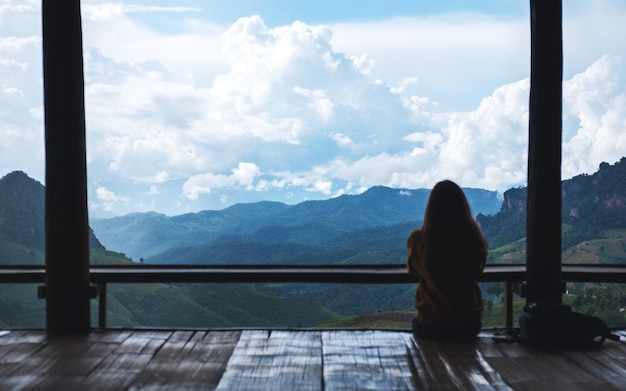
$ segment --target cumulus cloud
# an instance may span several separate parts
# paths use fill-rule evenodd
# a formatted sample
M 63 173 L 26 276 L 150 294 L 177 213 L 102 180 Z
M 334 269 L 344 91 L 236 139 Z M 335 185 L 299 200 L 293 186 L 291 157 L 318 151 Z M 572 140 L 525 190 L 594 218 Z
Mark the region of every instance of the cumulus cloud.
M 183 193 L 188 199 L 197 200 L 201 194 L 210 193 L 215 188 L 221 189 L 238 187 L 244 190 L 252 190 L 253 184 L 256 177 L 261 173 L 259 168 L 253 163 L 240 162 L 237 167 L 232 169 L 232 173 L 228 175 L 208 173 L 192 176 L 183 184 Z
M 344 55 L 333 50 L 329 42 L 332 33 L 326 26 L 310 26 L 300 22 L 272 29 L 268 28 L 259 15 L 240 19 L 222 35 L 222 46 L 231 64 L 230 71 L 217 77 L 211 89 L 212 107 L 219 115 L 237 121 L 222 128 L 230 134 L 249 135 L 271 142 L 284 142 L 295 145 L 301 144 L 304 133 L 322 127 L 332 119 L 338 106 L 356 107 L 361 95 L 360 91 L 369 83 L 359 68 L 354 66 L 351 60 Z
M 525 183 L 527 165 L 529 79 L 524 79 L 496 89 L 491 96 L 484 98 L 476 109 L 468 112 L 442 113 L 435 115 L 429 123 L 433 130 L 411 132 L 403 138 L 407 145 L 406 150 L 393 154 L 384 152 L 352 160 L 339 158 L 315 168 L 313 177 L 327 179 L 310 182 L 309 190 L 317 189 L 324 194 L 340 191 L 342 186 L 373 186 L 378 184 L 408 188 L 429 187 L 442 178 L 452 179 L 464 186 L 485 188 L 504 191 L 510 187 Z M 595 171 L 603 159 L 614 163 L 623 155 L 625 138 L 622 134 L 626 118 L 623 62 L 620 57 L 603 57 L 583 72 L 566 81 L 564 89 L 564 109 L 566 116 L 573 117 L 580 127 L 568 127 L 573 121 L 567 121 L 564 130 L 564 163 L 563 174 L 565 178 L 581 173 Z M 298 181 L 307 181 L 308 175 L 299 175 Z
M 299 170 L 333 157 L 344 146 L 358 144 L 361 150 L 368 149 L 372 138 L 382 139 L 377 142 L 390 147 L 399 144 L 411 110 L 396 104 L 398 92 L 374 82 L 363 73 L 364 66 L 333 50 L 329 42 L 332 33 L 324 26 L 309 26 L 300 22 L 273 29 L 267 28 L 259 16 L 240 19 L 223 34 L 222 43 L 231 60 L 230 71 L 217 77 L 210 88 L 197 88 L 157 61 L 138 63 L 114 60 L 95 49 L 86 51 L 87 86 L 86 91 L 87 116 L 91 126 L 90 159 L 95 164 L 100 160 L 106 161 L 108 169 L 119 171 L 136 179 L 153 177 L 155 171 L 171 172 L 172 177 L 198 175 L 204 171 L 212 171 L 212 178 L 222 178 L 245 152 L 263 164 L 271 164 L 274 171 L 288 169 Z M 327 149 L 318 149 L 327 139 L 326 132 L 335 142 Z M 206 191 L 183 192 L 195 198 Z M 311 189 L 322 188 L 313 181 L 308 185 Z M 371 109 L 381 111 L 373 121 Z
M 565 177 L 570 177 L 579 173 L 589 173 L 597 170 L 599 163 L 603 161 L 614 163 L 621 159 L 625 155 L 626 147 L 626 135 L 624 131 L 626 127 L 626 70 L 623 57 L 605 55 L 596 61 L 583 72 L 564 82 L 564 109 L 565 123 L 570 126 L 565 127 L 563 145 L 563 173 Z
M 90 207 L 95 210 L 103 211 L 108 212 L 112 212 L 117 204 L 122 203 L 124 204 L 128 202 L 128 198 L 116 195 L 115 193 L 109 190 L 102 186 L 96 188 L 95 200 L 91 200 Z
M 331 25 L 334 33 L 332 44 L 340 51 L 356 55 L 364 53 L 376 61 L 376 65 L 370 74 L 390 85 L 399 85 L 403 79 L 419 78 L 421 96 L 444 105 L 451 110 L 473 110 L 476 102 L 501 85 L 525 77 L 529 70 L 529 14 L 506 17 L 461 11 L 442 14 L 415 16 L 403 16 L 382 20 L 358 22 L 345 22 Z
M 225 26 L 195 19 L 201 10 L 195 7 L 173 6 L 166 7 L 129 4 L 122 2 L 92 1 L 82 1 L 81 6 L 83 21 L 83 44 L 86 49 L 97 48 L 107 57 L 133 63 L 140 63 L 155 60 L 176 71 L 193 75 L 195 83 L 205 86 L 209 84 L 219 71 L 226 69 L 226 63 L 219 51 L 219 38 Z M 155 14 L 168 16 L 168 19 L 156 18 Z
M 354 141 L 349 137 L 341 133 L 335 133 L 331 135 L 331 138 L 336 141 L 339 146 L 343 146 L 343 147 L 351 145 Z

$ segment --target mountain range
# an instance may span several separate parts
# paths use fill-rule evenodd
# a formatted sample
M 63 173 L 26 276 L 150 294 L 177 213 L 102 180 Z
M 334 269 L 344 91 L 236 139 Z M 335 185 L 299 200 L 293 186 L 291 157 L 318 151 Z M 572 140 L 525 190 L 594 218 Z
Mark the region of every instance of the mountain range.
M 264 246 L 280 252 L 279 245 L 286 252 L 297 255 L 308 252 L 303 248 L 309 246 L 314 253 L 317 247 L 340 247 L 358 231 L 366 235 L 373 229 L 389 229 L 389 234 L 397 235 L 402 246 L 409 231 L 420 223 L 431 190 L 425 189 L 394 189 L 376 185 L 360 195 L 346 195 L 322 201 L 307 201 L 293 205 L 274 202 L 262 202 L 247 204 L 238 204 L 222 210 L 193 213 L 170 217 L 153 212 L 132 214 L 108 219 L 92 219 L 90 223 L 99 238 L 107 248 L 122 252 L 134 260 L 142 258 L 147 262 L 170 263 L 221 263 L 272 262 L 271 260 L 251 259 L 241 252 L 255 253 L 251 246 Z M 464 190 L 474 212 L 484 214 L 494 214 L 500 209 L 502 200 L 495 191 L 468 188 Z M 393 227 L 399 224 L 407 227 L 402 233 Z M 238 254 L 229 254 L 229 248 L 237 248 Z M 190 250 L 194 247 L 202 247 L 206 250 Z M 207 256 L 209 251 L 214 251 L 215 256 Z M 316 258 L 308 261 L 316 264 Z M 184 252 L 191 255 L 180 256 Z M 329 261 L 319 260 L 323 264 Z
M 197 263 L 212 264 L 252 263 L 259 264 L 325 264 L 404 263 L 406 238 L 412 229 L 420 225 L 429 193 L 427 189 L 393 189 L 377 186 L 359 195 L 343 196 L 323 201 L 309 201 L 293 205 L 271 202 L 235 205 L 219 211 L 206 211 L 170 217 L 153 212 L 132 214 L 115 218 L 91 220 L 90 244 L 92 264 L 166 263 L 189 264 Z M 111 326 L 195 327 L 312 326 L 343 315 L 372 313 L 389 309 L 411 311 L 414 285 L 375 286 L 324 284 L 123 284 L 109 288 L 109 317 Z M 577 263 L 626 263 L 626 158 L 612 165 L 603 162 L 595 174 L 578 176 L 562 182 L 563 261 Z M 0 264 L 44 264 L 44 185 L 17 171 L 0 178 Z M 525 244 L 526 188 L 508 189 L 503 195 L 481 189 L 464 189 L 479 223 L 490 244 L 489 263 L 524 263 Z M 43 327 L 44 311 L 43 302 L 36 299 L 36 287 L 0 284 L 0 327 Z
M 323 201 L 308 201 L 293 205 L 271 202 L 235 205 L 220 211 L 207 211 L 170 217 L 155 213 L 139 213 L 108 219 L 95 219 L 90 222 L 98 237 L 106 247 L 123 253 L 136 261 L 142 259 L 147 263 L 198 264 L 289 264 L 403 263 L 405 254 L 405 240 L 412 229 L 420 225 L 430 191 L 426 189 L 394 189 L 376 186 L 359 195 L 346 195 Z M 626 229 L 626 157 L 614 164 L 602 163 L 594 174 L 584 174 L 562 181 L 562 208 L 564 260 L 580 262 L 597 262 L 600 257 L 607 263 L 626 263 L 626 254 L 620 244 L 619 229 Z M 508 189 L 503 195 L 483 189 L 464 188 L 464 192 L 490 245 L 490 263 L 525 262 L 526 187 Z M 595 250 L 578 252 L 575 258 L 570 257 L 578 245 L 589 242 L 607 250 L 600 254 Z

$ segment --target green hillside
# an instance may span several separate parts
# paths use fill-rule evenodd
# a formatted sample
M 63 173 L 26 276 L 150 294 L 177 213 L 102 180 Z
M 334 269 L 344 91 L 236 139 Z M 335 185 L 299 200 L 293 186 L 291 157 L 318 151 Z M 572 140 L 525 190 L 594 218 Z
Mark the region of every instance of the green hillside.
M 44 254 L 42 250 L 36 249 L 16 242 L 10 239 L 0 237 L 0 265 L 16 265 L 25 264 L 44 265 Z
M 297 226 L 288 234 L 289 227 L 274 230 L 271 239 L 267 233 L 259 235 L 255 232 L 245 235 L 229 235 L 203 245 L 192 247 L 175 248 L 153 257 L 147 258 L 145 263 L 162 264 L 305 264 L 311 265 L 332 264 L 395 264 L 405 262 L 406 238 L 418 223 L 409 222 L 392 225 L 356 230 L 345 233 L 340 233 L 319 244 L 317 238 L 311 240 L 312 233 L 304 227 Z
M 255 286 L 248 284 L 122 284 L 110 287 L 110 295 L 114 302 L 109 308 L 109 327 L 219 328 L 240 327 L 310 327 L 338 316 L 312 300 L 291 298 L 276 294 L 262 286 Z
M 583 241 L 562 249 L 562 262 L 565 264 L 626 264 L 626 228 L 608 229 L 598 231 L 596 238 Z M 514 242 L 495 248 L 490 249 L 489 258 L 489 263 L 500 264 L 524 264 L 526 261 L 526 244 L 525 239 L 521 239 Z M 566 232 L 568 227 L 564 226 L 563 230 Z
M 380 311 L 372 314 L 347 316 L 331 320 L 318 325 L 318 328 L 341 328 L 364 329 L 387 329 L 410 330 L 412 321 L 415 316 L 414 311 L 404 312 L 384 312 Z
M 286 296 L 275 289 L 260 285 L 240 284 L 110 284 L 108 291 L 108 326 L 115 327 L 247 327 L 259 326 L 270 327 L 301 326 L 308 327 L 335 318 L 336 314 L 310 299 Z M 44 193 L 43 185 L 21 172 L 14 172 L 0 179 L 0 265 L 44 265 L 43 215 Z M 0 284 L 0 328 L 45 328 L 45 301 L 37 298 L 37 286 L 33 284 Z M 118 265 L 137 264 L 123 254 L 105 249 L 91 231 L 90 244 L 90 263 L 96 265 Z M 92 300 L 92 323 L 96 325 L 97 301 Z

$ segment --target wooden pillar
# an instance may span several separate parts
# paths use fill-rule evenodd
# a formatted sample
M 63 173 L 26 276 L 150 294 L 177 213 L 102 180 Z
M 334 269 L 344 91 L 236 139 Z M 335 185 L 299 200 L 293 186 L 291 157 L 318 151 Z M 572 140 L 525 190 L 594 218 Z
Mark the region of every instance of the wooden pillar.
M 538 303 L 561 304 L 563 289 L 561 274 L 561 152 L 562 130 L 562 5 L 561 0 L 530 0 L 531 14 L 531 65 L 529 125 L 528 178 L 527 211 L 527 289 L 525 293 L 527 304 Z
M 45 293 L 46 303 L 46 325 L 48 333 L 57 334 L 79 333 L 90 331 L 89 264 L 89 246 L 87 206 L 84 89 L 80 0 L 42 0 L 44 99 L 46 163 L 45 173 L 46 191 L 45 205 L 46 265 Z

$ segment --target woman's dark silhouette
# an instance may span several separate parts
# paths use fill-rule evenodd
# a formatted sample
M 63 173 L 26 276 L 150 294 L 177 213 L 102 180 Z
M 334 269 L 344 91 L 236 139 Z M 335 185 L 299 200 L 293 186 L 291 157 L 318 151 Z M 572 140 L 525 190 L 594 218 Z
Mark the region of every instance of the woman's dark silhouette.
M 452 181 L 445 180 L 436 184 L 431 192 L 425 212 L 423 226 L 411 233 L 407 242 L 407 271 L 419 281 L 414 302 L 418 313 L 413 321 L 413 332 L 418 338 L 467 339 L 476 337 L 482 327 L 481 316 L 483 308 L 482 298 L 477 281 L 483 270 L 488 252 L 488 244 L 472 215 L 468 202 L 461 188 Z

